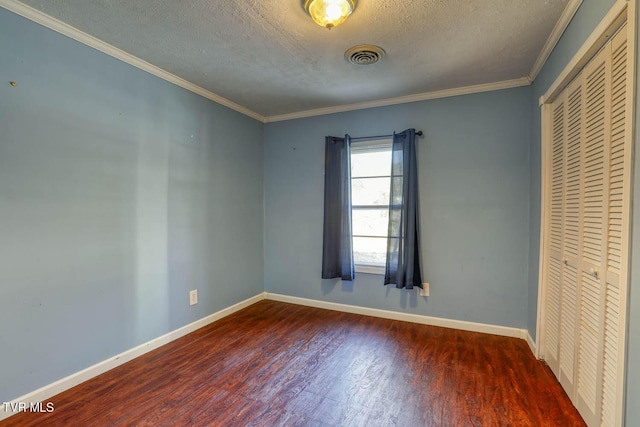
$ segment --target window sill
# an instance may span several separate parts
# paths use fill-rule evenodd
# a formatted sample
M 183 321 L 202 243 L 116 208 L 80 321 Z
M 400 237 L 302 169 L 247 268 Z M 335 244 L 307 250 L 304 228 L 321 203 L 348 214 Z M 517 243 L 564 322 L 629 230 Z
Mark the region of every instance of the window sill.
M 385 273 L 385 268 L 384 266 L 362 265 L 355 265 L 355 272 L 358 273 L 372 274 L 379 275 L 384 275 Z

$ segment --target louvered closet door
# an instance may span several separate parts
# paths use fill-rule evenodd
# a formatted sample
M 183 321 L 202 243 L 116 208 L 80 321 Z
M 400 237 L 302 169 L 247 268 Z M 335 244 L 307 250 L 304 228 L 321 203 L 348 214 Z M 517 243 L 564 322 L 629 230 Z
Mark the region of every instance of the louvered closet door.
M 549 106 L 546 120 L 550 120 L 550 153 L 546 160 L 550 164 L 548 189 L 550 195 L 545 237 L 547 254 L 543 276 L 545 291 L 543 333 L 543 356 L 589 426 L 622 426 L 627 292 L 631 153 L 631 118 L 632 101 L 629 72 L 631 59 L 628 54 L 628 32 L 625 24 Z
M 582 141 L 584 116 L 583 99 L 583 88 L 582 79 L 578 78 L 567 89 L 565 93 L 565 165 L 563 246 L 563 268 L 560 305 L 559 369 L 558 378 L 569 396 L 574 395 L 577 324 L 577 312 L 579 268 L 582 244 L 582 200 L 581 202 L 583 176 L 582 172 L 584 155 Z
M 550 233 L 548 254 L 547 289 L 545 305 L 546 309 L 545 336 L 545 359 L 555 375 L 559 376 L 560 312 L 562 280 L 563 272 L 563 261 L 564 195 L 565 124 L 564 105 L 564 97 L 560 97 L 552 106 L 551 180 L 551 194 Z
M 606 162 L 608 141 L 607 131 L 609 122 L 606 112 L 609 111 L 607 83 L 610 78 L 610 45 L 607 45 L 588 65 L 584 71 L 585 109 L 584 174 L 582 229 L 583 244 L 580 277 L 578 357 L 577 362 L 577 400 L 576 405 L 588 425 L 597 425 L 599 421 L 599 403 L 602 395 L 601 384 L 604 323 L 603 308 L 603 277 L 605 252 L 606 230 L 604 220 L 608 202 L 607 175 L 605 171 L 608 167 Z
M 604 323 L 604 339 L 601 425 L 607 426 L 622 425 L 622 406 L 617 404 L 616 396 L 623 396 L 623 382 L 621 372 L 624 362 L 624 326 L 626 322 L 626 313 L 623 309 L 626 305 L 627 262 L 623 255 L 626 250 L 626 238 L 628 227 L 628 215 L 630 155 L 630 126 L 627 114 L 631 100 L 628 95 L 627 68 L 628 59 L 627 50 L 627 30 L 626 25 L 613 39 L 611 43 L 611 102 L 609 115 L 610 120 L 608 158 L 608 202 L 606 244 L 606 273 Z

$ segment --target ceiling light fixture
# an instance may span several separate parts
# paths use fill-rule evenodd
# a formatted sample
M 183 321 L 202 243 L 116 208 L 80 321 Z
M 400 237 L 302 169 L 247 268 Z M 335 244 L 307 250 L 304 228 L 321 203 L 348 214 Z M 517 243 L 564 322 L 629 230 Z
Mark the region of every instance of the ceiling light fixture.
M 307 12 L 316 23 L 326 28 L 330 29 L 344 22 L 355 9 L 356 0 L 304 0 L 304 7 Z

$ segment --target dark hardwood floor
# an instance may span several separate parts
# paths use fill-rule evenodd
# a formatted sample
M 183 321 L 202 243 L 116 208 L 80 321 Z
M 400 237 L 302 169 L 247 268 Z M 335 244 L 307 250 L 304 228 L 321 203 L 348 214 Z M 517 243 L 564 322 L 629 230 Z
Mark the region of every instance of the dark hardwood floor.
M 534 358 L 524 340 L 375 318 L 269 301 L 262 301 L 52 398 L 55 409 L 52 413 L 21 413 L 1 422 L 0 426 L 303 426 L 554 426 L 580 426 L 584 423 L 547 366 Z

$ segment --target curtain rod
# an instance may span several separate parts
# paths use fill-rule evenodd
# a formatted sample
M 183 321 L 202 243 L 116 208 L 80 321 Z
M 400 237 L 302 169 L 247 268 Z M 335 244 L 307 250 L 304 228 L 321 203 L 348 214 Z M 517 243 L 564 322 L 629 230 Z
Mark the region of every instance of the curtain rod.
M 366 136 L 362 137 L 353 137 L 352 136 L 351 141 L 357 140 L 374 139 L 390 138 L 393 137 L 393 133 L 388 135 Z M 418 136 L 422 136 L 424 132 L 420 131 L 416 131 L 415 134 Z

